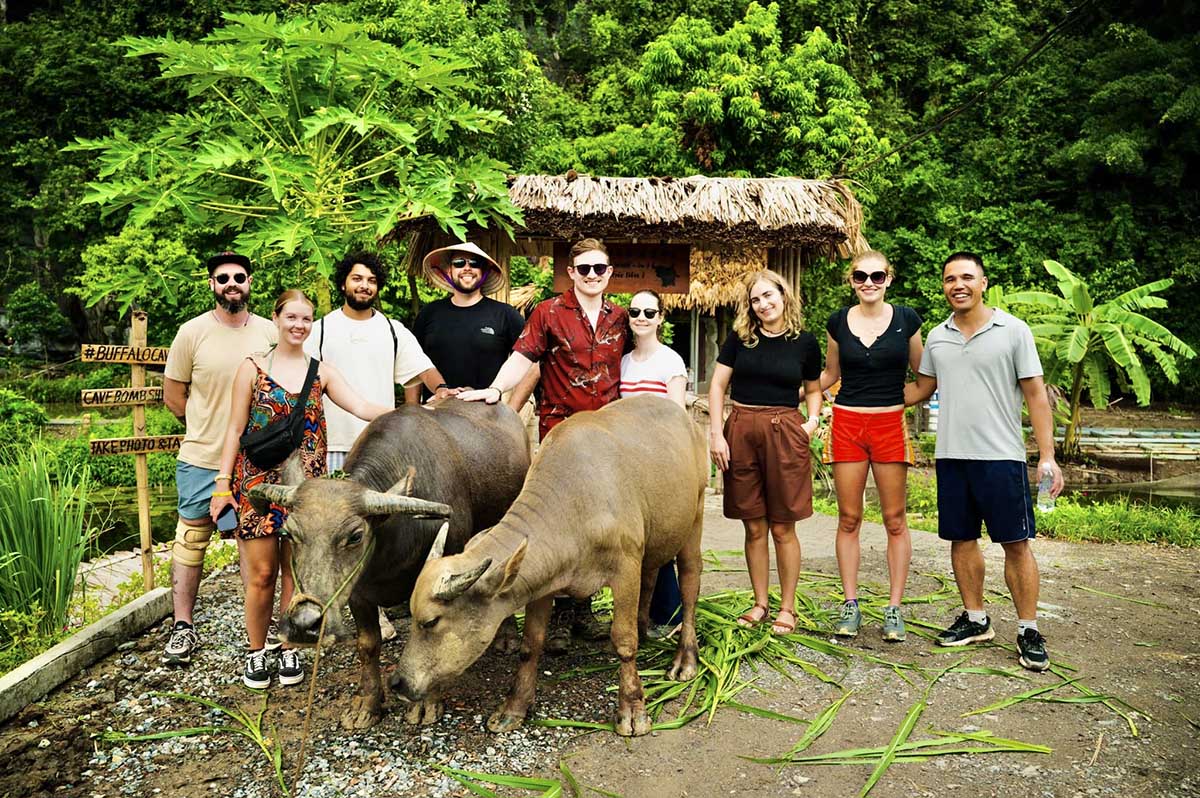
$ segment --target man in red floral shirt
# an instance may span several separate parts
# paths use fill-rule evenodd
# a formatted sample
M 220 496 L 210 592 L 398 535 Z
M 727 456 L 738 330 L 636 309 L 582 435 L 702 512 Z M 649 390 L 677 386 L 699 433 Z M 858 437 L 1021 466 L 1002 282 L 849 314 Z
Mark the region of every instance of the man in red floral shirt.
M 583 239 L 571 249 L 572 264 L 566 269 L 573 283 L 571 290 L 541 303 L 534 309 L 514 347 L 514 351 L 488 388 L 460 393 L 459 399 L 495 403 L 503 393 L 515 387 L 535 363 L 540 363 L 542 396 L 539 406 L 539 432 L 542 439 L 556 425 L 575 412 L 598 409 L 618 398 L 619 367 L 628 339 L 628 317 L 625 310 L 605 299 L 603 295 L 611 275 L 607 251 L 597 239 Z
M 539 405 L 539 436 L 543 441 L 552 428 L 577 411 L 595 410 L 618 398 L 621 359 L 629 339 L 628 312 L 603 297 L 611 275 L 608 253 L 601 241 L 589 238 L 578 242 L 571 248 L 571 263 L 567 269 L 573 288 L 536 306 L 515 345 L 514 350 L 488 388 L 458 393 L 459 400 L 498 402 L 504 392 L 514 388 L 536 363 L 540 364 L 542 395 Z M 549 654 L 566 652 L 571 632 L 587 638 L 607 637 L 608 631 L 591 616 L 590 600 L 559 599 L 544 647 Z

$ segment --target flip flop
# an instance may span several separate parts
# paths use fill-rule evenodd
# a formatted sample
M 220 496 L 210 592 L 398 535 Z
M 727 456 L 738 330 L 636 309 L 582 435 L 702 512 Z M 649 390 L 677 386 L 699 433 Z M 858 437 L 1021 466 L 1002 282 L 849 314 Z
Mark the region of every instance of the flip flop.
M 769 613 L 769 608 L 763 605 L 755 604 L 748 610 L 742 614 L 737 619 L 738 625 L 747 628 L 756 626 L 765 621 Z M 755 610 L 761 610 L 761 614 L 756 617 L 753 614 Z
M 778 636 L 784 636 L 793 633 L 795 629 L 797 618 L 796 614 L 792 611 L 787 609 L 781 609 L 772 624 L 771 634 Z M 791 617 L 791 622 L 784 621 L 782 618 L 785 614 Z M 777 628 L 783 629 L 785 631 L 776 631 Z

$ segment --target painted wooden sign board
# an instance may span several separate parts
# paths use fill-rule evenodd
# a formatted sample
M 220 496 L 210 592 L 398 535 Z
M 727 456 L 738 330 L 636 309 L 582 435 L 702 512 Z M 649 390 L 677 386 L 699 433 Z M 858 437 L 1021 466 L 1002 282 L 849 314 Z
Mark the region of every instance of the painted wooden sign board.
M 81 348 L 81 361 L 88 362 L 122 363 L 131 364 L 156 364 L 161 365 L 166 363 L 169 347 L 163 347 L 85 344 Z
M 607 293 L 631 293 L 644 289 L 652 289 L 661 294 L 688 293 L 690 286 L 690 244 L 632 243 L 606 243 L 613 273 L 606 289 Z M 570 264 L 570 244 L 566 242 L 555 242 L 553 250 L 554 266 L 554 291 L 564 292 L 573 286 L 565 268 Z
M 162 387 L 144 387 L 140 388 L 116 388 L 85 390 L 81 391 L 81 406 L 86 407 L 136 405 L 162 401 L 163 391 Z
M 90 452 L 92 456 L 136 454 L 177 452 L 183 439 L 183 435 L 168 435 L 166 436 L 156 436 L 104 439 L 91 439 L 90 444 Z

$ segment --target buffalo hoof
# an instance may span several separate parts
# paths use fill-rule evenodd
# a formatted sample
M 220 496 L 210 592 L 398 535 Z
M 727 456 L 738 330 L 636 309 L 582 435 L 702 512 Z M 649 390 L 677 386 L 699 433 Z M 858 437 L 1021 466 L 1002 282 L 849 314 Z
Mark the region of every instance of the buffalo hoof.
M 504 733 L 512 731 L 520 727 L 524 724 L 525 718 L 525 714 L 513 714 L 507 711 L 504 704 L 491 715 L 487 723 L 488 730 L 494 733 Z
M 522 641 L 514 618 L 510 617 L 500 625 L 492 644 L 492 648 L 495 652 L 502 655 L 514 654 L 520 651 Z
M 382 708 L 379 699 L 373 701 L 357 694 L 352 700 L 350 707 L 344 712 L 341 718 L 341 724 L 343 728 L 350 731 L 367 729 L 377 724 L 382 718 Z
M 684 682 L 694 679 L 698 671 L 697 652 L 694 650 L 677 652 L 673 662 L 666 675 L 669 680 Z
M 405 713 L 405 721 L 411 725 L 430 725 L 437 722 L 443 715 L 443 705 L 441 700 L 433 699 L 427 699 L 410 704 Z
M 614 730 L 618 735 L 626 737 L 634 737 L 646 735 L 651 731 L 652 724 L 643 704 L 619 708 L 614 720 Z

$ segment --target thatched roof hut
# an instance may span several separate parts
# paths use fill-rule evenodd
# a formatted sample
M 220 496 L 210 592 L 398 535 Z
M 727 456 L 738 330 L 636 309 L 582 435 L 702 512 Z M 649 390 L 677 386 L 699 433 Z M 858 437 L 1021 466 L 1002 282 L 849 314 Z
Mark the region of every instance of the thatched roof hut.
M 692 310 L 690 363 L 697 368 L 697 383 L 704 379 L 700 363 L 713 357 L 701 335 L 699 314 L 709 315 L 734 303 L 742 275 L 765 267 L 774 269 L 799 290 L 805 266 L 818 260 L 849 257 L 868 248 L 861 231 L 863 211 L 847 185 L 835 180 L 814 180 L 788 177 L 766 178 L 639 178 L 589 176 L 569 172 L 564 175 L 520 175 L 509 178 L 509 197 L 523 211 L 523 222 L 512 239 L 496 230 L 473 229 L 469 236 L 506 268 L 512 255 L 544 259 L 553 256 L 554 244 L 590 236 L 612 242 L 691 245 L 687 293 L 663 293 L 668 310 Z M 409 237 L 408 268 L 416 275 L 425 253 L 453 242 L 432 223 L 412 222 L 395 229 L 391 237 Z M 533 295 L 506 296 L 514 304 L 529 303 Z

